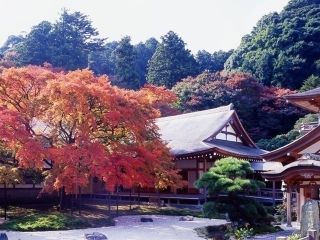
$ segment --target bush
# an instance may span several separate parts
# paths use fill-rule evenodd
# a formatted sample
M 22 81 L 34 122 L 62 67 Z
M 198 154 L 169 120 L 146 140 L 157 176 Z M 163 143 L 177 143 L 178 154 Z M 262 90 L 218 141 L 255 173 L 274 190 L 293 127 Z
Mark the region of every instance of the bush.
M 303 237 L 299 234 L 293 234 L 289 236 L 288 236 L 287 240 L 298 240 L 302 238 Z
M 229 206 L 223 203 L 220 203 L 216 201 L 214 202 L 211 201 L 206 203 L 203 206 L 203 212 L 205 217 L 210 218 L 220 218 L 222 214 L 226 214 L 228 213 L 227 210 Z
M 230 220 L 234 222 L 234 221 L 242 223 L 250 223 L 250 225 L 255 226 L 267 224 L 268 226 L 273 219 L 272 215 L 268 214 L 264 206 L 253 199 L 238 196 L 233 201 L 226 197 L 217 199 L 215 201 L 211 201 L 207 203 L 203 206 L 203 210 L 205 217 L 212 218 L 219 218 L 223 214 L 228 214 Z M 240 208 L 236 208 L 233 202 L 236 201 Z
M 84 220 L 76 218 L 77 217 L 59 213 L 55 213 L 53 214 L 34 214 L 19 218 L 13 219 L 8 222 L 3 224 L 1 228 L 9 230 L 20 231 L 34 231 L 55 230 L 64 230 L 78 228 L 88 227 L 89 223 Z
M 246 227 L 244 228 L 239 228 L 235 230 L 234 235 L 237 240 L 243 240 L 249 237 L 253 236 L 254 233 L 253 228 L 250 228 Z
M 225 225 L 222 225 L 218 226 L 207 226 L 194 229 L 197 233 L 199 237 L 207 239 L 211 239 L 220 240 L 228 239 L 229 236 L 228 233 L 230 231 L 229 226 Z

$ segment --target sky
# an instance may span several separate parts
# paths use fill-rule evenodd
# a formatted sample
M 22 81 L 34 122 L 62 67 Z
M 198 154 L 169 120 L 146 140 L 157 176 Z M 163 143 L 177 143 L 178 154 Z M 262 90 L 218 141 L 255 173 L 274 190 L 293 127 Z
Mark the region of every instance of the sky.
M 107 41 L 118 40 L 125 36 L 130 36 L 133 44 L 146 40 L 151 37 L 156 37 L 158 40 L 170 30 L 176 32 L 186 43 L 188 49 L 195 53 L 199 50 L 206 50 L 210 52 L 221 50 L 228 50 L 237 47 L 240 43 L 242 36 L 249 33 L 262 16 L 271 12 L 282 10 L 289 0 L 2 0 L 0 19 L 1 24 L 0 31 L 0 46 L 4 43 L 8 36 L 26 33 L 30 31 L 31 27 L 45 20 L 52 22 L 57 20 L 62 9 L 66 8 L 72 11 L 79 11 L 87 15 L 92 22 L 93 26 L 98 29 L 101 37 L 107 38 Z

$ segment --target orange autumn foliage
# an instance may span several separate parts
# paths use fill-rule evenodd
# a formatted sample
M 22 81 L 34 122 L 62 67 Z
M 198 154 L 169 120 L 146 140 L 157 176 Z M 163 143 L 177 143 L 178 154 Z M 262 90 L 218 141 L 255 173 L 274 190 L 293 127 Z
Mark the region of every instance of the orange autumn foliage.
M 155 118 L 161 116 L 157 106 L 173 102 L 176 97 L 166 89 L 149 86 L 139 91 L 130 91 L 111 86 L 109 80 L 105 77 L 97 77 L 89 70 L 75 71 L 67 73 L 53 71 L 48 68 L 30 67 L 4 69 L 0 75 L 0 136 L 15 153 L 21 167 L 32 167 L 43 168 L 45 158 L 52 163 L 52 168 L 46 172 L 45 185 L 44 191 L 51 191 L 65 188 L 67 193 L 75 193 L 79 187 L 86 187 L 92 177 L 96 177 L 105 183 L 106 187 L 111 190 L 116 186 L 132 187 L 136 185 L 161 188 L 177 183 L 180 179 L 175 169 L 167 148 L 160 140 L 155 123 Z M 13 126 L 20 126 L 16 128 L 7 127 L 7 122 Z

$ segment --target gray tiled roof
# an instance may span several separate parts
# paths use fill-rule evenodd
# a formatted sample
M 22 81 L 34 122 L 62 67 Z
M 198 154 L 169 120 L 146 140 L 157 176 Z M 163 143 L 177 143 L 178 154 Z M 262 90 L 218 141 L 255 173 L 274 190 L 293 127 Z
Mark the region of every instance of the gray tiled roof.
M 258 156 L 266 152 L 254 147 L 248 147 L 243 144 L 230 141 L 220 140 L 215 139 L 209 141 L 207 140 L 218 134 L 224 126 L 232 120 L 235 112 L 232 108 L 232 103 L 230 105 L 212 109 L 190 113 L 167 117 L 160 118 L 155 121 L 158 126 L 161 137 L 166 143 L 173 155 L 180 155 L 194 153 L 211 149 L 220 149 L 226 152 L 231 152 L 237 155 L 245 157 L 246 156 Z
M 245 156 L 257 157 L 261 156 L 263 154 L 267 153 L 267 151 L 257 148 L 247 146 L 241 143 L 237 142 L 222 140 L 218 139 L 214 139 L 209 142 L 207 142 L 205 143 L 211 147 L 211 148 L 220 149 L 226 152 L 233 153 L 233 154 L 238 156 L 239 157 L 247 157 Z
M 262 172 L 273 171 L 278 170 L 276 169 L 281 169 L 283 167 L 282 163 L 278 162 L 272 162 L 265 161 L 261 162 L 252 162 L 250 163 L 252 168 L 256 171 Z
M 273 171 L 268 172 L 265 174 L 274 175 L 281 174 L 290 169 L 298 167 L 301 168 L 305 167 L 320 168 L 320 156 L 315 154 L 304 154 L 302 157 L 284 166 L 274 169 L 273 170 Z
M 287 96 L 288 98 L 293 97 L 299 97 L 318 96 L 320 95 L 320 87 L 317 88 L 303 92 L 299 93 L 292 94 Z

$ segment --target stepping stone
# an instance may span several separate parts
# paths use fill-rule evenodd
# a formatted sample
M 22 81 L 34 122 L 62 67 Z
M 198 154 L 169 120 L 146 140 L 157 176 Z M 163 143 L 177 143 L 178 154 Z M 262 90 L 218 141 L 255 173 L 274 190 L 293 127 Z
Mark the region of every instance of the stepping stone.
M 141 219 L 141 222 L 153 222 L 153 219 L 151 218 L 145 217 L 141 217 L 140 221 Z
M 91 233 L 85 234 L 85 238 L 88 240 L 108 240 L 108 238 L 103 234 L 98 232 L 95 232 Z
M 183 216 L 179 218 L 179 221 L 193 221 L 194 219 L 194 217 L 192 216 Z

